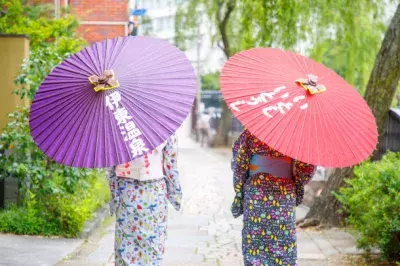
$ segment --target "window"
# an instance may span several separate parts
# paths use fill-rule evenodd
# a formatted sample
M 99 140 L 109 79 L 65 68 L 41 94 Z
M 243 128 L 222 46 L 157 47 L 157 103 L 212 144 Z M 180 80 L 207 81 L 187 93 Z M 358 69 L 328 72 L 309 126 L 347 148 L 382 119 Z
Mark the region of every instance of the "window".
M 152 20 L 153 28 L 156 32 L 157 31 L 159 30 L 159 24 L 160 24 L 158 19 L 154 19 Z
M 168 17 L 164 17 L 162 20 L 162 30 L 168 29 Z
M 138 1 L 138 7 L 140 8 L 151 9 L 153 6 L 153 0 L 140 0 L 142 1 Z
M 157 29 L 163 31 L 167 29 L 169 29 L 169 17 L 161 17 L 163 18 L 159 18 L 157 21 L 158 26 Z
M 172 15 L 169 19 L 169 26 L 167 27 L 171 28 L 174 28 L 175 26 L 175 17 L 173 16 Z

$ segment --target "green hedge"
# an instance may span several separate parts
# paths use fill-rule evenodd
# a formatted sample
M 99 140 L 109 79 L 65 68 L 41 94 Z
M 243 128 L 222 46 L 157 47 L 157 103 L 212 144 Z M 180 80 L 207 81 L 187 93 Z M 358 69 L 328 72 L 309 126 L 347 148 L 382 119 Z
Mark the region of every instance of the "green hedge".
M 61 176 L 54 177 L 53 182 L 54 193 L 49 194 L 44 198 L 39 201 L 34 193 L 30 193 L 30 198 L 23 207 L 14 206 L 9 206 L 6 210 L 0 211 L 0 231 L 10 233 L 36 235 L 57 235 L 67 237 L 76 237 L 82 230 L 85 222 L 90 219 L 96 210 L 107 202 L 110 197 L 108 183 L 103 172 L 94 172 L 86 178 L 78 180 L 72 192 L 67 192 L 62 184 L 65 178 Z
M 366 162 L 354 169 L 355 177 L 346 181 L 348 186 L 341 189 L 338 198 L 344 205 L 344 209 L 348 212 L 349 216 L 347 220 L 359 234 L 357 241 L 359 247 L 370 251 L 373 247 L 379 247 L 382 252 L 383 257 L 387 259 L 400 261 L 400 153 L 393 153 L 389 152 L 384 156 L 382 160 L 374 162 Z

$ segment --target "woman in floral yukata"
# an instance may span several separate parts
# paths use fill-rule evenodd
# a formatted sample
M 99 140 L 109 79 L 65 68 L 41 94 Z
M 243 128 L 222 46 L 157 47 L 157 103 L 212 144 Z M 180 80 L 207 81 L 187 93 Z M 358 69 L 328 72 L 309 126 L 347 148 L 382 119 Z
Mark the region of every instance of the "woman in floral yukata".
M 232 207 L 232 215 L 236 218 L 243 214 L 244 227 L 242 233 L 242 248 L 245 265 L 269 266 L 280 265 L 293 266 L 297 265 L 296 227 L 295 214 L 295 208 L 302 203 L 304 192 L 304 185 L 308 183 L 314 171 L 314 166 L 294 160 L 274 150 L 259 140 L 246 130 L 241 135 L 234 144 L 233 149 L 232 169 L 234 173 L 234 187 L 236 194 Z
M 169 140 L 146 155 L 126 164 L 116 166 L 109 169 L 108 174 L 112 197 L 111 206 L 111 214 L 116 213 L 115 250 L 115 265 L 133 265 L 142 266 L 155 265 L 153 266 L 161 265 L 164 251 L 164 243 L 166 239 L 167 227 L 167 200 L 173 205 L 176 210 L 180 209 L 182 194 L 177 167 L 177 139 L 174 134 Z

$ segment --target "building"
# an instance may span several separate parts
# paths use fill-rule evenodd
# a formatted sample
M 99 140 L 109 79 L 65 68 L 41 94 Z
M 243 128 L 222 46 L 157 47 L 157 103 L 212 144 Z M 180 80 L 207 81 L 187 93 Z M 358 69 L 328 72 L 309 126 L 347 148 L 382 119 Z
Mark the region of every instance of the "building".
M 33 4 L 37 3 L 52 4 L 55 6 L 55 17 L 60 17 L 62 9 L 70 9 L 74 15 L 78 18 L 80 25 L 78 32 L 84 39 L 90 43 L 104 40 L 104 39 L 122 36 L 126 36 L 128 32 L 127 24 L 128 18 L 128 0 L 29 0 L 29 3 Z
M 149 24 L 139 25 L 138 35 L 148 35 L 167 40 L 174 45 L 175 41 L 175 15 L 177 10 L 180 5 L 184 4 L 188 0 L 130 0 L 129 5 L 130 9 L 138 8 L 147 10 L 147 15 L 150 20 Z M 199 22 L 199 31 L 198 39 L 190 42 L 185 52 L 187 56 L 192 63 L 195 69 L 199 71 L 200 75 L 203 74 L 220 70 L 225 61 L 225 57 L 221 49 L 217 45 L 212 43 L 209 31 L 212 27 L 208 21 L 208 20 L 205 14 Z

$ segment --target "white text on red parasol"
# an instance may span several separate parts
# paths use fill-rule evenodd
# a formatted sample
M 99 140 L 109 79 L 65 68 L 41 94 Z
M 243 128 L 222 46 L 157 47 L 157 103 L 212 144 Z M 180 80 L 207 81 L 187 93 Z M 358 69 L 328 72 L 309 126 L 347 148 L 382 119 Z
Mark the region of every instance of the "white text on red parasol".
M 273 92 L 265 92 L 261 93 L 257 96 L 251 96 L 248 101 L 242 100 L 237 101 L 230 104 L 230 106 L 233 110 L 237 112 L 242 112 L 237 106 L 244 105 L 249 105 L 254 106 L 260 104 L 269 103 L 275 100 L 275 96 L 281 91 L 286 89 L 286 86 L 276 87 Z M 295 96 L 292 100 L 285 102 L 281 101 L 275 104 L 265 107 L 262 111 L 264 115 L 270 118 L 274 117 L 269 113 L 273 111 L 278 111 L 282 114 L 284 114 L 292 108 L 294 104 L 299 102 L 305 99 L 305 95 Z M 289 92 L 285 92 L 279 97 L 282 99 L 286 99 L 290 96 Z M 302 110 L 306 109 L 309 105 L 307 103 L 300 106 L 299 108 Z

